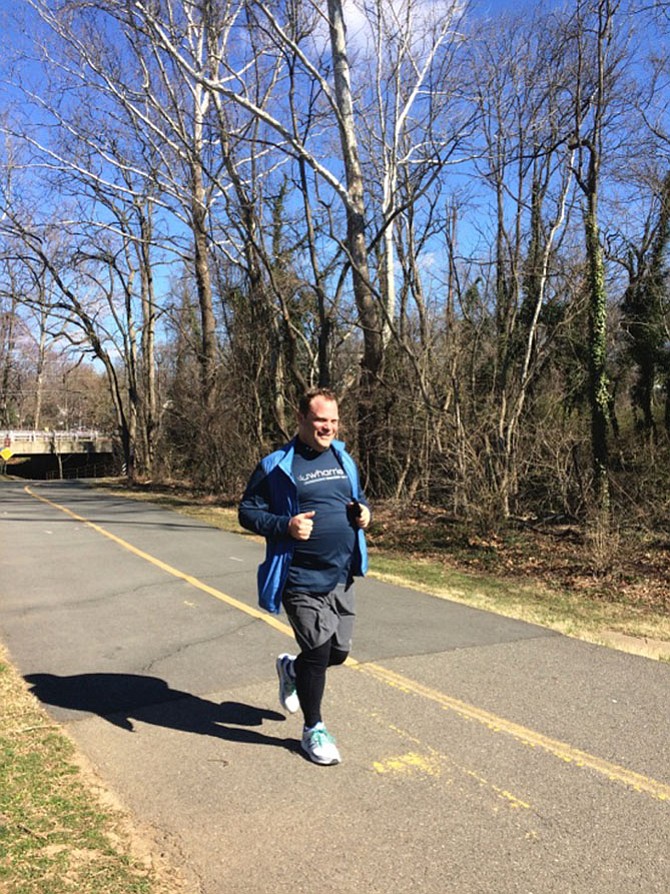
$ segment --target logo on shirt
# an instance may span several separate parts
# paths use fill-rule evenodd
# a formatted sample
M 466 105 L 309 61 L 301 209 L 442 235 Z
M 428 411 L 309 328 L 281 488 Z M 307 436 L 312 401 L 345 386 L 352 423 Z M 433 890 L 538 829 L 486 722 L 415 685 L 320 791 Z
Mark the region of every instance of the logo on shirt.
M 341 479 L 345 479 L 346 475 L 344 471 L 341 467 L 310 471 L 302 474 L 298 474 L 298 481 L 305 485 L 314 484 L 324 480 Z

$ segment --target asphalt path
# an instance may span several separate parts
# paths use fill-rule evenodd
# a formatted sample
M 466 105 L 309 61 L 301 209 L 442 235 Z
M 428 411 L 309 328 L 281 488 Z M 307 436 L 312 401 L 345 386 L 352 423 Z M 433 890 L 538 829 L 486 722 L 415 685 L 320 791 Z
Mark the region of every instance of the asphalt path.
M 670 894 L 670 665 L 579 642 L 550 631 L 369 578 L 356 584 L 359 612 L 351 663 L 329 672 L 324 717 L 343 754 L 342 765 L 320 768 L 304 758 L 299 749 L 300 718 L 284 714 L 278 704 L 274 657 L 293 648 L 285 617 L 274 618 L 256 608 L 255 571 L 264 547 L 253 537 L 228 534 L 155 506 L 99 493 L 81 483 L 0 482 L 0 637 L 28 684 L 138 821 L 148 826 L 190 880 L 191 894 L 269 894 L 273 892 L 352 894 L 629 894 Z

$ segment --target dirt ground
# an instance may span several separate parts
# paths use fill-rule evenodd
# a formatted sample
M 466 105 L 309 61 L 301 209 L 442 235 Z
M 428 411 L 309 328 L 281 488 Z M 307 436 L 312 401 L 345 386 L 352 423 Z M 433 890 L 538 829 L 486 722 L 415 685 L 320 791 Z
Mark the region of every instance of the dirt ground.
M 662 613 L 670 611 L 670 540 L 668 536 L 611 530 L 607 532 L 587 531 L 575 524 L 514 521 L 502 532 L 481 535 L 430 507 L 418 506 L 409 514 L 399 513 L 396 506 L 375 504 L 375 527 L 370 535 L 371 545 L 436 560 L 451 568 L 491 574 L 497 577 L 536 580 L 551 588 L 586 595 L 599 601 L 624 603 Z

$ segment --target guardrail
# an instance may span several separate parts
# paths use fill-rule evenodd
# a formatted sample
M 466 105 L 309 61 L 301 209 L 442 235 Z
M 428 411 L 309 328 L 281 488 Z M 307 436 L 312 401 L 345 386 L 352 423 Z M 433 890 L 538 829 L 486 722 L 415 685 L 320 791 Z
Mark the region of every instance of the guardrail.
M 14 442 L 35 442 L 39 440 L 96 440 L 100 438 L 106 439 L 111 437 L 96 430 L 77 429 L 73 430 L 22 430 L 8 429 L 6 430 L 0 430 L 0 440 L 4 441 L 8 439 Z

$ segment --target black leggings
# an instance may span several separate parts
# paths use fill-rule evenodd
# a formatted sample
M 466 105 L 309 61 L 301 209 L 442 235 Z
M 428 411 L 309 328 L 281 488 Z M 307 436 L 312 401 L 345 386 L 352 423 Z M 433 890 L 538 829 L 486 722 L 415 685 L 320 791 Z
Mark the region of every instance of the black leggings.
M 294 665 L 296 676 L 296 687 L 306 727 L 312 727 L 321 721 L 321 703 L 325 688 L 327 667 L 343 664 L 349 653 L 335 647 L 332 638 L 316 648 L 303 651 L 297 656 Z

